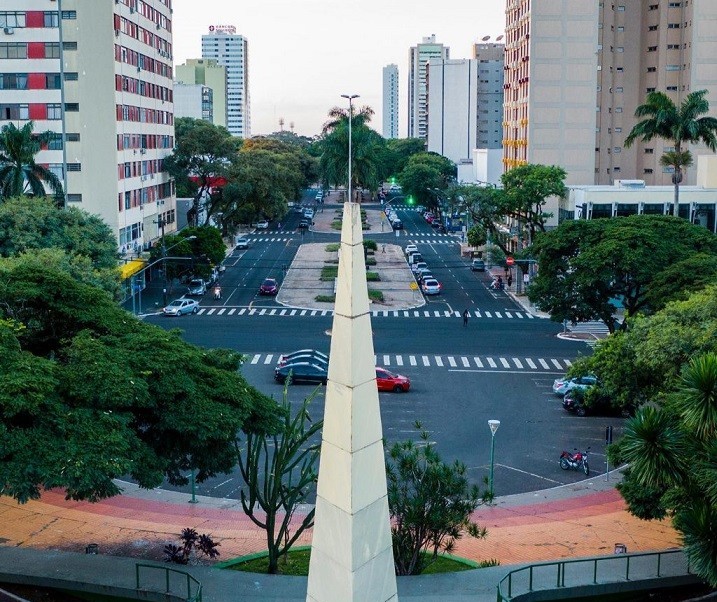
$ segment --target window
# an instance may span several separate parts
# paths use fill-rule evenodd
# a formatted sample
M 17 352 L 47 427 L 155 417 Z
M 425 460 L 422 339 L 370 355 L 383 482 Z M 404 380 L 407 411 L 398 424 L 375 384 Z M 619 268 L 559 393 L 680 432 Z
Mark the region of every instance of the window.
M 649 4 L 648 10 L 653 11 L 653 10 L 657 10 L 659 7 L 659 5 L 657 4 L 651 4 L 650 6 Z
M 678 89 L 678 87 L 676 86 L 667 86 L 666 89 L 668 91 L 677 91 Z
M 614 128 L 614 130 L 616 133 L 621 133 L 622 131 L 622 127 L 618 127 Z
M 45 85 L 46 89 L 57 89 L 55 90 L 61 89 L 61 79 L 60 74 L 45 74 Z
M 23 59 L 27 58 L 27 43 L 0 43 L 0 59 Z
M 62 11 L 61 15 L 63 20 L 73 20 L 77 19 L 77 15 L 76 11 L 72 10 L 68 10 L 66 11 Z
M 66 136 L 66 140 L 69 142 L 79 142 L 80 140 L 80 134 L 78 133 L 67 133 Z
M 669 23 L 667 27 L 669 28 L 667 29 L 678 29 L 681 27 L 680 23 Z
M 79 163 L 69 163 L 68 162 L 67 167 L 68 172 L 80 172 L 81 170 L 81 164 Z
M 656 88 L 654 87 L 648 87 L 646 90 L 646 91 L 648 94 L 656 91 Z
M 656 67 L 648 67 L 647 70 L 648 73 L 652 73 L 656 72 Z
M 668 5 L 669 8 L 678 8 L 682 6 L 682 2 L 669 2 Z
M 666 65 L 666 71 L 677 71 L 681 70 L 680 65 L 674 65 L 676 64 L 668 65 L 670 64 Z
M 51 28 L 59 26 L 59 16 L 57 12 L 47 11 L 43 13 L 43 24 L 45 28 Z
M 66 50 L 77 50 L 77 42 L 63 42 L 63 49 Z
M 680 48 L 680 44 L 668 44 L 667 47 L 668 50 L 679 50 Z
M 649 32 L 650 31 L 657 31 L 659 26 L 657 25 L 652 25 L 648 27 Z
M 47 120 L 57 120 L 61 119 L 62 115 L 61 105 L 58 103 L 49 103 L 47 106 Z
M 71 202 L 80 203 L 82 202 L 82 194 L 78 194 L 76 193 L 74 194 L 68 194 L 67 197 L 67 202 Z
M 0 73 L 0 90 L 27 90 L 28 80 L 27 74 L 3 73 L 5 74 Z
M 49 134 L 48 135 L 48 139 L 47 146 L 48 150 L 62 150 L 63 146 L 62 139 L 62 134 L 54 132 Z
M 68 112 L 78 112 L 79 110 L 79 103 L 65 103 L 65 110 Z
M 65 81 L 78 81 L 78 73 L 76 72 L 65 72 L 64 77 Z
M 25 120 L 29 119 L 29 106 L 26 104 L 0 104 L 0 120 Z
M 44 50 L 45 58 L 60 58 L 60 50 L 59 43 L 52 42 L 48 42 L 44 44 Z
M 647 175 L 652 174 L 653 174 L 653 169 L 651 168 L 645 168 L 643 171 L 643 173 Z
M 645 148 L 644 151 L 645 154 L 654 154 L 654 148 Z
M 658 48 L 658 46 L 649 46 L 647 50 L 649 51 L 647 52 L 656 52 Z
M 25 15 L 25 11 L 0 11 L 0 27 L 5 28 L 24 28 L 26 24 Z

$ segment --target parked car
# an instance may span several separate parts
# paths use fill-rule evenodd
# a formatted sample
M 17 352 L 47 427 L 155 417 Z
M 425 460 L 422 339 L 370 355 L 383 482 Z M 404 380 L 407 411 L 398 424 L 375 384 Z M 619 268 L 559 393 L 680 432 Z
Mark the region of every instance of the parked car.
M 420 262 L 414 263 L 411 268 L 414 274 L 417 274 L 422 268 L 426 268 L 428 267 L 426 262 Z
M 439 220 L 435 219 L 431 222 L 431 227 L 436 230 L 440 230 L 440 229 L 445 227 L 443 225 Z
M 564 410 L 574 413 L 579 416 L 595 415 L 628 417 L 634 414 L 635 407 L 616 407 L 612 405 L 609 398 L 603 395 L 596 395 L 591 397 L 589 405 L 585 403 L 585 396 L 588 389 L 574 388 L 564 395 L 563 402 Z
M 257 221 L 256 228 L 259 229 L 268 229 L 269 225 L 269 221 L 267 220 L 262 220 L 258 222 Z
M 424 295 L 436 295 L 440 294 L 442 290 L 442 286 L 436 279 L 432 278 L 425 278 L 422 282 L 421 287 Z
M 313 349 L 301 349 L 287 354 L 281 355 L 277 364 L 279 366 L 296 361 L 296 358 L 304 358 L 309 357 L 314 359 L 318 363 L 328 364 L 329 359 L 328 355 Z
M 203 279 L 197 278 L 192 278 L 188 283 L 188 294 L 192 296 L 201 296 L 205 294 L 207 289 L 207 283 Z
M 301 382 L 326 384 L 328 376 L 328 365 L 314 362 L 291 362 L 280 366 L 276 367 L 274 373 L 275 380 L 281 383 L 285 383 L 289 379 L 292 384 Z
M 308 229 L 310 226 L 310 221 L 307 219 L 302 219 L 299 224 L 299 229 Z
M 410 388 L 410 379 L 404 375 L 395 374 L 384 368 L 376 366 L 376 378 L 378 390 L 381 391 L 407 392 Z
M 422 256 L 419 252 L 410 253 L 407 259 L 409 265 L 411 266 L 418 262 L 424 261 L 423 260 Z
M 198 313 L 199 303 L 194 299 L 180 298 L 173 301 L 161 310 L 165 316 L 180 316 L 186 314 Z
M 575 388 L 584 389 L 594 386 L 597 382 L 597 378 L 592 375 L 584 375 L 584 376 L 572 378 L 566 378 L 556 379 L 553 384 L 553 391 L 556 396 L 563 397 L 568 392 Z
M 250 244 L 248 239 L 245 237 L 238 237 L 236 241 L 236 248 L 239 249 L 248 249 Z
M 484 260 L 480 259 L 473 259 L 471 263 L 471 271 L 477 271 L 484 272 L 486 268 Z
M 408 257 L 411 253 L 417 253 L 418 249 L 416 245 L 414 244 L 410 244 L 406 246 L 404 251 L 406 256 Z
M 401 220 L 399 219 L 397 219 L 393 221 L 391 225 L 394 230 L 398 230 L 403 229 L 403 224 Z
M 279 288 L 276 279 L 270 278 L 266 278 L 260 286 L 259 291 L 259 295 L 269 295 L 274 296 L 278 294 Z
M 418 282 L 421 283 L 427 278 L 434 278 L 434 277 L 429 268 L 422 268 L 414 274 L 415 277 Z

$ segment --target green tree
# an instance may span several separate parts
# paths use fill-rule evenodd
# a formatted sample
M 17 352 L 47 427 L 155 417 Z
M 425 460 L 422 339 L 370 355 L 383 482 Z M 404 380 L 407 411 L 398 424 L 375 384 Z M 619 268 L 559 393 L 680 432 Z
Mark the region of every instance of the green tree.
M 456 540 L 467 534 L 482 539 L 488 532 L 470 520 L 470 516 L 481 503 L 491 500 L 489 492 L 481 494 L 478 487 L 468 483 L 465 465 L 457 461 L 452 464 L 444 463 L 430 441 L 429 434 L 419 422 L 415 425 L 420 432 L 421 442 L 417 444 L 411 440 L 395 443 L 389 451 L 386 470 L 389 508 L 392 521 L 392 534 L 394 561 L 397 575 L 418 575 L 437 558 L 439 553 L 452 553 Z
M 239 372 L 241 355 L 227 350 L 208 350 L 183 342 L 178 331 L 169 332 L 137 320 L 116 305 L 102 290 L 77 282 L 69 274 L 20 258 L 0 259 L 0 438 L 0 493 L 22 502 L 39 497 L 41 489 L 63 486 L 69 499 L 94 501 L 121 493 L 114 480 L 128 474 L 146 489 L 158 486 L 164 478 L 175 485 L 186 485 L 188 471 L 195 470 L 198 481 L 234 468 L 238 458 L 235 442 L 240 432 L 272 432 L 277 426 L 277 404 L 248 385 Z
M 255 524 L 265 531 L 268 551 L 268 573 L 277 574 L 279 560 L 291 547 L 305 530 L 313 527 L 315 508 L 309 511 L 291 534 L 292 521 L 298 505 L 304 503 L 317 481 L 317 461 L 320 450 L 320 442 L 314 441 L 323 426 L 323 420 L 312 424 L 308 408 L 317 391 L 305 400 L 292 419 L 290 403 L 285 385 L 282 408 L 283 412 L 283 423 L 277 432 L 269 437 L 259 434 L 247 434 L 246 444 L 239 457 L 239 466 L 248 491 L 241 490 L 241 500 L 244 511 Z
M 717 354 L 709 353 L 692 358 L 679 378 L 674 392 L 661 407 L 644 407 L 626 424 L 624 434 L 612 453 L 622 461 L 629 462 L 630 466 L 623 482 L 618 488 L 626 501 L 630 512 L 644 519 L 671 517 L 674 526 L 682 535 L 685 551 L 695 572 L 712 586 L 717 588 L 717 465 Z
M 109 228 L 100 218 L 74 207 L 59 210 L 50 199 L 19 197 L 0 203 L 0 257 L 12 257 L 24 254 L 35 256 L 35 261 L 44 262 L 67 270 L 78 280 L 99 286 L 116 298 L 119 293 L 119 273 L 117 269 L 117 245 L 115 237 Z
M 204 277 L 209 275 L 212 266 L 219 265 L 226 257 L 226 247 L 219 230 L 212 226 L 186 227 L 175 235 L 166 235 L 164 239 L 164 248 L 174 247 L 170 252 L 173 256 L 188 257 L 194 265 L 196 275 Z M 150 262 L 162 258 L 162 244 L 153 246 L 150 253 Z
M 0 197 L 6 199 L 30 194 L 36 197 L 46 197 L 45 184 L 53 192 L 56 202 L 60 205 L 64 204 L 63 189 L 60 179 L 50 170 L 35 162 L 35 156 L 54 134 L 50 132 L 33 135 L 34 123 L 31 121 L 19 128 L 12 123 L 5 124 L 0 132 Z
M 647 143 L 657 137 L 671 143 L 674 149 L 665 153 L 661 156 L 661 165 L 674 168 L 672 179 L 674 186 L 674 201 L 673 216 L 679 216 L 679 189 L 684 170 L 693 163 L 692 155 L 686 144 L 703 142 L 713 152 L 717 151 L 717 118 L 709 116 L 709 104 L 706 98 L 707 90 L 690 92 L 678 107 L 664 92 L 649 92 L 644 104 L 638 106 L 635 112 L 635 118 L 644 118 L 635 125 L 625 140 L 625 146 L 629 147 L 638 139 Z
M 397 138 L 395 139 L 387 139 L 385 142 L 385 153 L 383 163 L 383 179 L 397 176 L 406 166 L 410 158 L 414 155 L 426 151 L 426 144 L 425 140 L 417 138 Z
M 205 225 L 216 211 L 213 205 L 212 198 L 209 194 L 218 179 L 226 177 L 230 166 L 236 161 L 238 151 L 242 144 L 241 139 L 233 137 L 225 128 L 214 125 L 206 121 L 189 118 L 178 118 L 175 122 L 175 147 L 173 153 L 164 160 L 165 169 L 175 178 L 179 192 L 186 194 L 193 193 L 193 204 L 190 222 L 199 225 Z M 206 214 L 204 224 L 196 223 L 201 208 L 199 203 L 203 203 Z
M 529 298 L 542 309 L 551 313 L 551 318 L 556 321 L 602 320 L 612 332 L 616 328 L 615 315 L 617 304 L 622 303 L 627 315 L 649 312 L 648 294 L 655 277 L 668 266 L 686 259 L 697 253 L 705 253 L 713 257 L 717 256 L 717 238 L 704 228 L 667 216 L 641 215 L 616 219 L 571 221 L 562 223 L 556 230 L 540 234 L 531 250 L 538 259 L 540 268 L 528 291 Z M 621 327 L 627 327 L 623 320 Z
M 420 152 L 410 156 L 404 169 L 398 174 L 397 178 L 402 188 L 403 193 L 414 197 L 418 203 L 436 209 L 438 205 L 436 190 L 443 190 L 456 180 L 456 165 L 448 159 L 436 153 L 430 152 Z
M 685 300 L 693 293 L 711 284 L 717 283 L 717 261 L 714 254 L 706 253 L 697 253 L 682 260 L 667 266 L 655 276 L 646 295 L 646 301 L 652 312 L 664 309 L 667 304 L 673 301 Z
M 672 393 L 681 371 L 691 358 L 701 354 L 717 352 L 717 285 L 713 285 L 691 295 L 688 299 L 668 304 L 664 309 L 651 316 L 637 315 L 628 319 L 629 328 L 599 342 L 591 355 L 580 358 L 574 362 L 569 375 L 592 373 L 599 377 L 598 389 L 599 394 L 611 400 L 613 407 L 629 409 L 650 402 L 661 403 L 668 394 Z

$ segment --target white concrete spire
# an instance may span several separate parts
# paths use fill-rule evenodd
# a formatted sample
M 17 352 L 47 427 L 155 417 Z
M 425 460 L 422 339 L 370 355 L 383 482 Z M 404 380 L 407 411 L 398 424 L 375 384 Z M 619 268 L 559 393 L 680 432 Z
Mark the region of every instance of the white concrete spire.
M 377 602 L 398 601 L 390 529 L 381 420 L 375 375 L 374 354 L 365 269 L 360 204 L 345 202 L 342 230 L 335 306 L 329 364 L 315 518 L 306 602 Z

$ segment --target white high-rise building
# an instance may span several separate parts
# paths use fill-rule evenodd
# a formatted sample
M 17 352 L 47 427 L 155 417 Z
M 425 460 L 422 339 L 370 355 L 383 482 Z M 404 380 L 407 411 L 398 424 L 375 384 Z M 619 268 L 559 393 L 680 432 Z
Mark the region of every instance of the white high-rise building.
M 435 41 L 435 35 L 423 38 L 422 42 L 409 49 L 408 108 L 408 137 L 420 138 L 426 140 L 427 136 L 428 117 L 427 112 L 427 84 L 428 62 L 432 59 L 449 59 L 449 48 Z
M 383 68 L 383 137 L 387 139 L 398 138 L 399 104 L 399 97 L 398 89 L 399 85 L 398 74 L 398 66 L 395 64 L 389 64 Z
M 54 137 L 35 159 L 53 171 L 63 183 L 66 203 L 101 217 L 117 237 L 118 251 L 145 248 L 161 233 L 175 230 L 175 185 L 163 168 L 163 159 L 173 151 L 174 137 L 172 73 L 172 27 L 171 0 L 143 0 L 138 6 L 137 0 L 64 0 L 61 4 L 55 0 L 0 0 L 0 126 L 11 122 L 18 126 L 32 119 L 35 132 L 53 131 Z
M 202 36 L 202 58 L 207 59 L 213 59 L 226 68 L 227 87 L 226 120 L 226 126 L 231 134 L 248 139 L 251 135 L 250 104 L 248 66 L 248 44 L 246 38 L 236 33 L 235 26 L 221 25 L 209 27 L 209 34 Z

